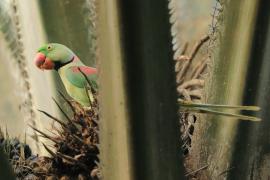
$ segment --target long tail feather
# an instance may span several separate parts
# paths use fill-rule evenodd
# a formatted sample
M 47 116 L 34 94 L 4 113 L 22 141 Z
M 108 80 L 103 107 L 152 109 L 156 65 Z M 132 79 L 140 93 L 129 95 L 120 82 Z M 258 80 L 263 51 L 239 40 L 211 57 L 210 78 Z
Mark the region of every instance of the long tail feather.
M 259 111 L 260 109 L 260 107 L 256 106 L 245 106 L 229 105 L 222 105 L 208 104 L 204 104 L 191 102 L 187 101 L 179 100 L 178 101 L 182 107 L 193 108 L 193 107 L 196 108 L 208 108 L 225 109 L 231 109 L 244 110 L 255 111 Z
M 200 113 L 206 113 L 210 114 L 219 115 L 230 117 L 231 117 L 243 120 L 257 121 L 261 121 L 261 119 L 256 117 L 243 115 L 230 113 L 226 112 L 223 112 L 210 109 L 197 107 L 193 107 L 192 110 L 193 111 Z

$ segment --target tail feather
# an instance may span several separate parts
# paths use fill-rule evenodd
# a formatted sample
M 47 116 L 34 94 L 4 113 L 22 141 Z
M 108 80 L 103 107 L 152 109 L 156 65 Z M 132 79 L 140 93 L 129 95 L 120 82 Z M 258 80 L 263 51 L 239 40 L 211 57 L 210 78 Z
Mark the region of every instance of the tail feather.
M 189 107 L 195 107 L 200 108 L 200 107 L 204 108 L 208 108 L 225 109 L 231 109 L 242 110 L 255 111 L 259 111 L 260 109 L 260 107 L 256 106 L 246 106 L 230 105 L 223 105 L 209 104 L 205 104 L 197 103 L 186 101 L 178 100 L 178 102 L 182 105 L 180 106 Z
M 243 120 L 257 121 L 261 121 L 261 119 L 256 117 L 243 115 L 239 114 L 237 114 L 225 112 L 218 111 L 210 109 L 202 108 L 195 108 L 193 109 L 199 113 L 206 113 L 210 114 L 219 115 L 235 118 Z
M 210 114 L 219 115 L 236 118 L 239 119 L 244 120 L 257 121 L 261 121 L 261 119 L 256 117 L 232 113 L 219 111 L 219 110 L 228 109 L 241 110 L 254 111 L 258 111 L 261 109 L 257 106 L 239 106 L 223 105 L 205 104 L 196 103 L 180 100 L 177 101 L 181 104 L 181 108 L 184 108 L 184 111 L 189 110 L 191 110 L 200 113 L 206 113 Z

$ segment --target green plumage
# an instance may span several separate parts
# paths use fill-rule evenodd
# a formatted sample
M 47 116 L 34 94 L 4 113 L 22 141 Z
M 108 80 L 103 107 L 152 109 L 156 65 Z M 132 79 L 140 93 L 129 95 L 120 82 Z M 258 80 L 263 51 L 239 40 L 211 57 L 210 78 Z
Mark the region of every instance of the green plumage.
M 89 95 L 91 100 L 92 98 L 91 91 L 86 90 L 88 85 L 87 78 L 90 83 L 92 88 L 87 88 L 97 91 L 98 87 L 97 82 L 97 70 L 91 67 L 85 66 L 75 54 L 70 49 L 65 46 L 61 44 L 54 43 L 50 43 L 43 46 L 38 50 L 38 56 L 36 60 L 36 63 L 39 68 L 43 66 L 47 68 L 43 69 L 55 69 L 59 74 L 67 92 L 71 97 L 82 105 L 88 107 L 90 106 Z
M 80 88 L 84 88 L 87 84 L 87 82 L 84 76 L 80 73 L 76 73 L 76 74 L 72 72 L 72 68 L 70 67 L 65 70 L 65 74 L 67 78 L 73 85 L 78 87 Z M 95 74 L 91 74 L 93 75 L 88 75 L 87 77 L 88 79 L 91 83 L 92 87 L 96 90 L 97 90 L 97 85 L 96 81 L 97 79 L 97 75 Z
M 74 65 L 72 62 L 70 65 L 66 65 L 66 67 L 63 67 L 58 70 L 58 72 L 67 91 L 67 92 L 71 97 L 84 106 L 89 107 L 90 105 L 89 99 L 87 94 L 85 93 L 92 93 L 84 89 L 88 86 L 87 81 L 81 72 L 75 73 L 72 70 L 73 67 L 79 67 Z M 97 89 L 97 82 L 96 84 L 97 74 L 89 75 L 86 74 L 88 79 L 91 81 L 92 89 L 93 87 L 96 91 Z

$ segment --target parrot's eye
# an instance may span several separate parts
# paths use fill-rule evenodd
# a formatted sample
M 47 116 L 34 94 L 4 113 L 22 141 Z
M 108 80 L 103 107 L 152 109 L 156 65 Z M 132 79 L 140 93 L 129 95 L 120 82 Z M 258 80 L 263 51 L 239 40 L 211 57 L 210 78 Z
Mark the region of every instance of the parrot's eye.
M 47 47 L 47 50 L 51 50 L 52 48 L 51 44 L 50 46 L 49 44 Z

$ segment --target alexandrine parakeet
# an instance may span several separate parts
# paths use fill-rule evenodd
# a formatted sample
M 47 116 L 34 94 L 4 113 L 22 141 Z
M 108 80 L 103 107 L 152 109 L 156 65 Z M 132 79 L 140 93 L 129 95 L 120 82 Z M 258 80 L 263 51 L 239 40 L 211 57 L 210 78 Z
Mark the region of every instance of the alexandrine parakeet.
M 75 100 L 85 107 L 89 107 L 90 105 L 89 97 L 85 88 L 87 84 L 87 79 L 88 79 L 91 83 L 91 87 L 96 91 L 98 87 L 97 82 L 97 72 L 96 68 L 85 66 L 75 54 L 67 47 L 61 44 L 55 43 L 49 43 L 39 48 L 35 59 L 35 63 L 37 67 L 43 70 L 56 70 L 60 76 L 68 94 Z M 201 113 L 207 113 L 232 117 L 245 120 L 259 121 L 260 119 L 255 117 L 236 114 L 225 112 L 222 110 L 231 109 L 239 110 L 258 111 L 260 107 L 254 106 L 236 106 L 222 105 L 204 104 L 182 101 L 184 100 L 179 100 L 179 104 L 182 111 L 191 111 Z
M 60 76 L 63 83 L 68 94 L 75 100 L 85 107 L 90 107 L 89 95 L 86 89 L 87 83 L 87 78 L 90 83 L 92 88 L 96 91 L 98 87 L 97 82 L 97 68 L 89 67 L 83 64 L 80 59 L 76 56 L 74 52 L 67 47 L 61 44 L 55 43 L 50 43 L 44 45 L 38 49 L 38 52 L 34 60 L 37 67 L 43 70 L 53 70 L 57 71 Z

